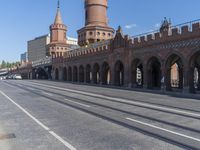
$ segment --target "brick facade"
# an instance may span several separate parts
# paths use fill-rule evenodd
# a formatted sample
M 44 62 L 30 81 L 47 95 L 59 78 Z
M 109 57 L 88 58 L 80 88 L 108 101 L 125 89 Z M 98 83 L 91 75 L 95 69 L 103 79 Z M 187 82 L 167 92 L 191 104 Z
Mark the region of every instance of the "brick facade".
M 79 82 L 98 84 L 108 84 L 118 86 L 147 88 L 150 89 L 159 89 L 186 91 L 195 92 L 200 89 L 199 78 L 199 73 L 198 74 L 198 79 L 197 83 L 194 83 L 194 73 L 195 67 L 199 71 L 200 69 L 200 23 L 193 23 L 191 31 L 187 25 L 180 28 L 173 28 L 168 31 L 160 32 L 136 38 L 131 38 L 126 35 L 124 36 L 120 28 L 116 31 L 116 35 L 113 39 L 102 42 L 92 44 L 85 48 L 81 48 L 76 50 L 68 51 L 64 59 L 61 57 L 53 59 L 53 73 L 54 78 L 61 80 L 65 79 L 66 81 Z M 171 69 L 175 63 L 177 66 L 179 82 L 176 88 L 171 85 L 172 73 Z M 142 83 L 138 84 L 137 75 L 138 69 L 140 70 Z M 55 70 L 57 70 L 57 74 L 60 77 L 56 77 Z

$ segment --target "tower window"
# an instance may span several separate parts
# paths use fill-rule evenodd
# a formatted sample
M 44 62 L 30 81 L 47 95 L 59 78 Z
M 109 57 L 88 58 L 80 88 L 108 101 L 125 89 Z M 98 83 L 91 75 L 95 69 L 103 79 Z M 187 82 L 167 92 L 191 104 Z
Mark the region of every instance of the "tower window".
M 64 40 L 66 37 L 66 32 L 64 32 Z
M 89 32 L 89 35 L 93 35 L 93 32 Z
M 106 35 L 104 31 L 103 34 L 104 37 Z

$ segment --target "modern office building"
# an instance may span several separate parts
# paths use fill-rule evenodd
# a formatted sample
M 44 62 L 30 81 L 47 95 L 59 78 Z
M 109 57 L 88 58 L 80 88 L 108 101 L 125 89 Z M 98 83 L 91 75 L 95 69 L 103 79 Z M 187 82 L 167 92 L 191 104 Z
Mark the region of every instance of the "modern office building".
M 42 59 L 46 57 L 46 44 L 47 46 L 50 42 L 50 35 L 42 35 L 44 36 L 36 37 L 35 39 L 28 41 L 28 58 L 29 62 L 32 62 L 37 60 Z
M 28 54 L 29 53 L 25 52 L 20 55 L 20 59 L 21 63 L 29 62 L 28 61 Z

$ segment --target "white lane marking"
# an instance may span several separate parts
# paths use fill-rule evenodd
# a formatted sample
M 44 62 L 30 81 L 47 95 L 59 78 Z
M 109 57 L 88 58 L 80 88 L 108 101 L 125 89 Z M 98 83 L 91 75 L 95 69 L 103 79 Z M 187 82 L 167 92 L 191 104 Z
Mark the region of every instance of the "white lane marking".
M 130 118 L 126 118 L 127 120 L 141 124 L 146 126 L 154 128 L 160 130 L 170 133 L 180 136 L 186 138 L 199 142 L 200 142 L 200 139 L 193 137 L 183 134 L 176 132 L 163 128 L 150 124 L 143 122 Z
M 167 111 L 175 113 L 187 115 L 196 117 L 200 117 L 200 114 L 198 113 L 194 113 L 187 111 L 180 110 L 166 107 L 153 105 L 154 104 L 148 104 L 144 102 L 139 102 L 131 101 L 126 99 L 118 98 L 107 96 L 102 95 L 98 94 L 90 93 L 77 90 L 75 90 L 64 88 L 48 85 L 47 85 L 36 83 L 31 82 L 32 84 L 39 85 L 46 87 L 48 87 L 56 89 L 64 90 L 70 92 L 79 93 L 77 94 L 82 94 L 90 96 L 94 96 L 99 98 L 103 98 L 116 101 L 119 102 L 123 102 L 131 104 L 140 106 L 145 107 L 161 110 Z
M 77 104 L 82 106 L 90 108 L 89 107 L 91 106 L 77 102 L 67 99 L 64 100 Z
M 70 144 L 64 140 L 54 132 L 53 131 L 49 131 L 50 135 L 51 134 L 60 141 L 67 147 L 71 150 L 76 150 L 76 148 L 75 148 Z
M 46 130 L 49 130 L 49 128 L 47 127 L 37 119 L 28 112 L 22 107 L 9 97 L 4 93 L 5 92 L 0 91 L 1 94 L 14 104 L 26 114 L 38 124 Z
M 53 135 L 56 139 L 62 143 L 68 148 L 71 150 L 78 150 L 75 148 L 69 143 L 63 139 L 54 132 L 52 131 L 46 126 L 36 118 L 27 111 L 13 100 L 3 92 L 0 90 L 0 93 L 10 101 L 14 104 L 27 115 L 32 119 L 39 125 L 47 131 L 48 131 L 49 134 Z
M 49 96 L 53 96 L 53 94 L 42 91 L 42 93 Z

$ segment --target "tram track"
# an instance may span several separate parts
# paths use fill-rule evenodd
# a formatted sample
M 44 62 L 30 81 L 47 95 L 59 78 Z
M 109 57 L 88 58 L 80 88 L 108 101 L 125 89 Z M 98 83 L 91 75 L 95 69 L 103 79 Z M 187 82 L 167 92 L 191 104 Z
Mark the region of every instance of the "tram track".
M 186 130 L 193 133 L 198 134 L 200 133 L 200 130 L 192 128 L 174 123 L 159 119 L 138 114 L 121 109 L 111 106 L 106 106 L 106 105 L 95 102 L 92 102 L 88 100 L 85 100 L 72 97 L 59 93 L 51 91 L 51 89 L 46 89 L 48 90 L 42 89 L 42 86 L 38 87 L 32 85 L 28 85 L 20 83 L 23 86 L 19 86 L 18 84 L 8 83 L 10 84 L 17 87 L 22 88 L 28 91 L 44 97 L 51 100 L 67 105 L 80 110 L 94 115 L 102 118 L 116 123 L 127 127 L 127 123 L 122 122 L 118 120 L 114 117 L 115 118 L 113 121 L 113 118 L 97 113 L 94 111 L 92 112 L 87 109 L 84 109 L 79 106 L 73 104 L 73 102 L 67 102 L 63 99 L 69 99 L 78 103 L 82 103 L 84 104 L 94 106 L 92 107 L 99 110 L 97 111 L 103 110 L 113 114 L 118 114 L 120 113 L 127 116 L 127 118 L 136 117 L 134 116 L 141 118 L 148 120 L 149 120 L 152 122 L 158 122 L 159 124 L 163 124 L 168 126 L 172 126 L 180 130 Z M 179 142 L 173 139 L 171 139 L 161 135 L 152 133 L 152 132 L 147 131 L 142 128 L 140 128 L 134 127 L 135 130 L 136 129 L 146 133 L 148 133 L 155 136 L 161 137 L 168 140 L 172 142 L 178 143 L 181 144 Z M 60 100 L 58 99 L 52 97 L 54 96 L 45 95 L 44 92 L 48 93 L 50 92 L 52 95 L 57 96 L 55 95 L 63 97 L 64 98 Z M 35 91 L 28 89 L 28 87 L 32 87 L 30 88 L 37 90 Z M 133 128 L 134 126 L 130 126 L 128 125 L 129 128 Z M 43 94 L 39 92 L 40 90 L 41 92 L 42 90 Z M 185 145 L 183 142 L 182 145 Z M 200 118 L 196 118 L 197 120 Z M 190 146 L 186 144 L 186 146 Z M 195 138 L 197 138 L 196 135 Z

